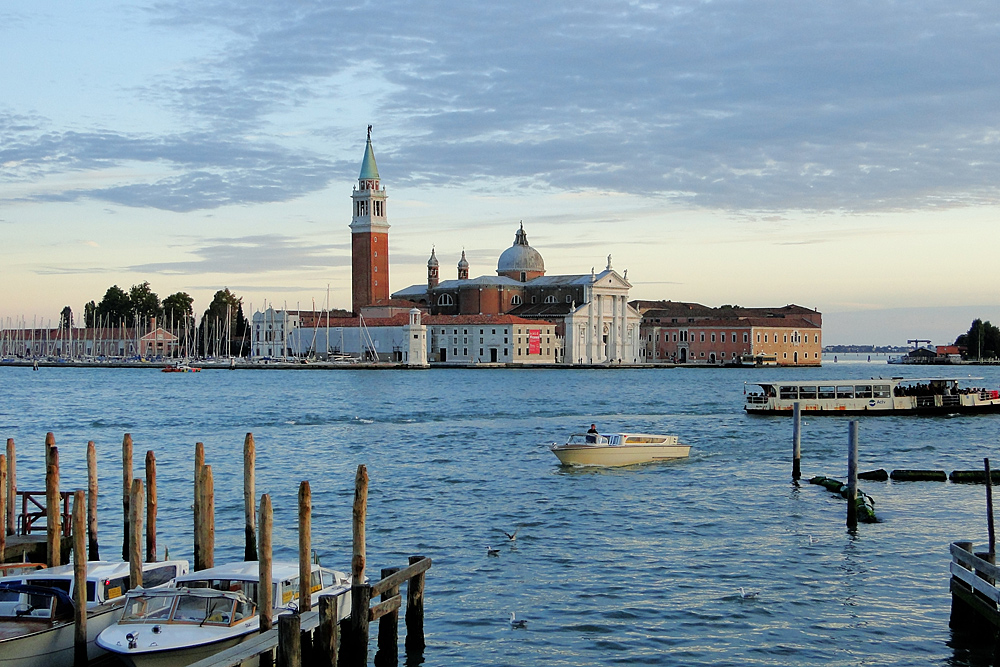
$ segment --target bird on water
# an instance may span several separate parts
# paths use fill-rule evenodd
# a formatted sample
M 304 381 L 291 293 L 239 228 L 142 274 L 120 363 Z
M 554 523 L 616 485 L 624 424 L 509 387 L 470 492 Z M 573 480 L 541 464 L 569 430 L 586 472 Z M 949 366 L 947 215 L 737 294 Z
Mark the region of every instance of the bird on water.
M 749 591 L 751 592 L 746 591 L 742 586 L 739 590 L 740 591 L 740 595 L 742 599 L 756 599 L 760 593 L 756 591 Z
M 489 546 L 486 547 L 487 554 L 488 556 L 495 557 L 499 557 L 499 549 Z
M 520 619 L 515 619 L 515 613 L 511 611 L 510 618 L 510 625 L 512 629 L 526 629 L 527 625 L 527 621 Z

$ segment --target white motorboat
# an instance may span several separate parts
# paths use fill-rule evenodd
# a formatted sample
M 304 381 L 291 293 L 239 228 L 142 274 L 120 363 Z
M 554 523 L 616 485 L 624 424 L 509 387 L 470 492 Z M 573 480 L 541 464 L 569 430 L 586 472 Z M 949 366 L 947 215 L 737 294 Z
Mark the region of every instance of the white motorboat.
M 563 465 L 614 467 L 684 458 L 689 455 L 690 446 L 679 443 L 677 436 L 636 433 L 620 433 L 604 435 L 589 433 L 571 435 L 566 444 L 552 444 L 551 449 Z
M 0 580 L 0 667 L 72 667 L 74 662 L 74 619 L 72 597 L 75 586 L 72 564 L 1 577 Z M 87 614 L 88 658 L 93 659 L 104 653 L 95 642 L 99 634 L 117 620 L 121 613 L 129 585 L 129 563 L 92 561 L 87 563 Z M 151 586 L 166 586 L 176 575 L 188 572 L 188 564 L 185 560 L 143 564 L 144 582 Z
M 132 667 L 179 667 L 190 664 L 244 641 L 259 630 L 259 616 L 255 610 L 259 580 L 259 563 L 254 561 L 227 564 L 177 577 L 171 588 L 154 591 L 137 590 L 129 593 L 125 603 L 125 612 L 119 621 L 102 632 L 96 641 L 100 647 L 117 655 Z M 313 564 L 310 585 L 312 606 L 317 607 L 320 595 L 338 595 L 338 621 L 350 616 L 350 575 Z M 298 563 L 281 562 L 272 564 L 272 617 L 283 611 L 296 609 L 299 589 Z

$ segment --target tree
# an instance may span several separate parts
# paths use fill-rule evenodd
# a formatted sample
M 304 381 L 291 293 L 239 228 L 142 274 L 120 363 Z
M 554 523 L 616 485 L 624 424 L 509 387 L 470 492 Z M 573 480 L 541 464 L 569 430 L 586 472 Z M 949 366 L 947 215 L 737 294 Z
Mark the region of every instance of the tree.
M 93 300 L 85 304 L 84 313 L 84 323 L 85 327 L 91 328 L 96 326 L 96 316 L 97 306 Z
M 184 292 L 177 292 L 163 299 L 162 306 L 165 322 L 168 324 L 172 322 L 175 328 L 182 329 L 187 325 L 193 328 L 194 317 L 193 316 L 193 298 L 188 294 Z
M 149 282 L 147 281 L 140 284 L 131 286 L 129 293 L 129 300 L 133 316 L 138 318 L 139 322 L 147 323 L 153 317 L 159 318 L 162 314 L 163 310 L 159 298 L 150 288 Z
M 119 326 L 123 321 L 130 326 L 133 322 L 133 317 L 131 303 L 127 293 L 116 285 L 112 285 L 106 292 L 102 300 L 96 307 L 96 313 L 99 319 L 104 322 L 106 326 Z
M 68 329 L 73 327 L 73 316 L 71 306 L 65 306 L 60 313 L 59 324 L 59 329 Z
M 227 288 L 216 292 L 210 305 L 204 312 L 199 329 L 199 336 L 205 355 L 224 354 L 235 354 L 243 357 L 247 352 L 246 346 L 248 339 L 249 327 L 242 310 L 242 298 L 238 297 Z
M 977 359 L 993 358 L 1000 349 L 1000 329 L 989 322 L 977 318 L 972 323 L 967 333 L 961 335 L 956 339 L 955 344 L 967 347 L 966 357 Z

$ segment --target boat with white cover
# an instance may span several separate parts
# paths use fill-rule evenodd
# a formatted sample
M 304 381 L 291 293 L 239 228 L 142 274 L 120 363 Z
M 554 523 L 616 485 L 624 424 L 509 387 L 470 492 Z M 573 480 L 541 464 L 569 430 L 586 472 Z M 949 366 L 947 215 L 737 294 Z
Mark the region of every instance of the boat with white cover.
M 590 433 L 571 435 L 566 444 L 553 443 L 550 449 L 564 465 L 614 467 L 684 458 L 689 455 L 690 446 L 679 443 L 678 436 L 635 433 L 620 433 L 604 435 Z
M 72 598 L 75 588 L 72 564 L 0 577 L 0 667 L 72 667 L 74 660 L 74 618 Z M 105 652 L 95 643 L 98 635 L 117 620 L 121 613 L 129 586 L 129 563 L 92 561 L 87 563 L 87 611 L 88 657 L 92 660 Z M 184 561 L 143 563 L 144 583 L 150 586 L 166 586 L 175 576 L 188 572 L 188 563 Z
M 190 664 L 240 643 L 259 631 L 259 617 L 256 611 L 260 567 L 256 560 L 229 564 L 198 571 L 176 579 L 172 587 L 155 591 L 136 590 L 129 593 L 125 603 L 125 612 L 119 621 L 102 632 L 97 639 L 99 647 L 116 654 L 131 667 L 179 667 Z M 317 609 L 320 595 L 338 595 L 338 621 L 350 616 L 351 598 L 351 579 L 349 575 L 313 563 L 309 582 L 312 606 Z M 272 615 L 296 609 L 299 591 L 299 563 L 280 562 L 272 564 L 272 598 L 275 602 Z
M 1000 412 L 1000 392 L 980 386 L 961 386 L 984 378 L 924 378 L 880 377 L 866 380 L 807 380 L 745 383 L 759 386 L 762 390 L 749 392 L 746 396 L 744 409 L 749 414 L 792 414 L 794 403 L 799 402 L 801 411 L 821 415 L 933 415 Z

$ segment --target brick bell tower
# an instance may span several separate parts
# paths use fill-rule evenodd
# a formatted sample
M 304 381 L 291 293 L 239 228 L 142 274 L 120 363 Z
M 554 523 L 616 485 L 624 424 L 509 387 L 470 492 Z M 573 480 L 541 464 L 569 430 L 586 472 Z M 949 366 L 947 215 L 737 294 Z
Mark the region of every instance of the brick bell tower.
M 357 185 L 352 193 L 353 215 L 350 226 L 352 233 L 352 310 L 356 315 L 364 307 L 387 301 L 389 297 L 388 225 L 386 215 L 386 190 L 380 187 L 379 175 L 371 143 L 371 125 L 369 125 L 366 148 Z

